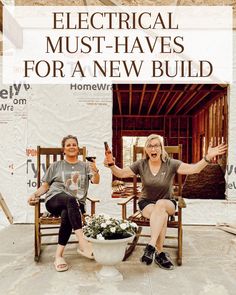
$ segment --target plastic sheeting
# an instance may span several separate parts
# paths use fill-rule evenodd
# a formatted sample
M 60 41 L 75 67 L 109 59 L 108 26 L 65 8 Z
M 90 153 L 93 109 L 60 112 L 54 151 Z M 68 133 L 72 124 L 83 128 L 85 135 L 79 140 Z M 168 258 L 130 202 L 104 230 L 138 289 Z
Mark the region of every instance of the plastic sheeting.
M 36 190 L 36 153 L 37 145 L 55 147 L 60 146 L 61 140 L 65 135 L 72 134 L 77 136 L 79 141 L 79 146 L 86 146 L 89 155 L 96 155 L 97 159 L 97 165 L 100 170 L 101 176 L 101 181 L 99 185 L 90 185 L 89 194 L 99 198 L 106 204 L 111 198 L 111 172 L 103 166 L 104 154 L 103 141 L 112 142 L 112 91 L 110 86 L 105 90 L 99 90 L 94 87 L 95 90 L 79 87 L 71 89 L 71 85 L 1 85 L 0 112 L 0 132 L 1 136 L 0 145 L 0 189 L 11 212 L 16 223 L 33 222 L 34 209 L 27 204 L 28 196 Z

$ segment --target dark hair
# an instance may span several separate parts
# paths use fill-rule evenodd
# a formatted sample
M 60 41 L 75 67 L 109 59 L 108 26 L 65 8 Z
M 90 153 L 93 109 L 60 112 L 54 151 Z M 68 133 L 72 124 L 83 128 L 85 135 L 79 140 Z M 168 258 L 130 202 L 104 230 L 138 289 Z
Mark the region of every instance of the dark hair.
M 70 139 L 74 139 L 76 141 L 77 145 L 79 145 L 78 142 L 78 140 L 76 136 L 70 135 L 65 136 L 62 140 L 61 145 L 63 149 L 65 146 L 65 144 L 66 140 Z

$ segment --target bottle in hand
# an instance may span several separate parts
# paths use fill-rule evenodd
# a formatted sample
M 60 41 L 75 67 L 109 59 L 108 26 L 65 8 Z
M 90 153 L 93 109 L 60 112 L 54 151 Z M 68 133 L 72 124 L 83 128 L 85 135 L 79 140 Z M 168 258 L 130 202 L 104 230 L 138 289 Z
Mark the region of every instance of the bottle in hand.
M 108 166 L 114 166 L 114 162 L 112 153 L 107 142 L 104 142 L 105 150 L 105 154 L 108 164 Z

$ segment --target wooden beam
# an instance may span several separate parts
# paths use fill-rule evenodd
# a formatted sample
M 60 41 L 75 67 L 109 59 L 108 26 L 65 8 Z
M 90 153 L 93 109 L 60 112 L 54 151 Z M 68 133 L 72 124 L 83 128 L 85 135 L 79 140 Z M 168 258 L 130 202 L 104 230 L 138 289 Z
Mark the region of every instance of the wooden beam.
M 131 115 L 131 116 L 127 114 L 128 115 L 113 115 L 113 118 L 121 118 L 119 119 L 126 118 L 137 118 L 144 119 L 148 117 L 146 116 L 148 115 Z M 154 119 L 157 118 L 177 118 L 180 116 L 174 115 L 149 115 L 148 118 Z M 182 118 L 192 118 L 192 114 L 191 116 L 187 115 L 181 115 Z
M 187 146 L 186 150 L 187 154 L 187 160 L 186 158 L 187 163 L 192 162 L 191 160 L 190 162 L 189 155 L 189 131 L 190 133 L 189 126 L 189 119 L 187 119 Z
M 179 100 L 180 102 L 180 98 L 185 94 L 185 90 L 182 90 L 184 91 L 179 93 L 177 92 L 175 93 L 170 101 L 167 106 L 166 114 L 168 114 L 178 102 Z
M 198 91 L 202 93 L 210 91 L 213 93 L 217 93 L 221 92 L 221 94 L 224 90 L 223 89 L 219 90 L 220 89 L 210 90 L 205 90 L 207 89 L 200 90 L 197 89 L 193 90 L 187 90 L 189 94 L 196 93 L 194 92 Z M 146 93 L 155 93 L 156 89 L 146 89 Z M 171 90 L 167 89 L 160 89 L 159 92 L 162 93 L 167 93 Z M 134 93 L 138 93 L 142 92 L 142 89 L 133 89 L 132 92 Z M 124 93 L 124 92 L 127 93 L 129 92 L 129 89 L 119 89 L 119 92 Z M 175 89 L 174 91 L 177 93 L 182 93 L 184 89 Z M 197 86 L 202 86 L 198 88 L 200 89 L 203 85 L 198 85 L 197 83 Z M 113 91 L 116 92 L 115 88 Z
M 205 127 L 204 125 L 205 129 L 204 127 L 205 131 L 205 147 L 204 151 L 205 155 L 207 153 L 207 149 L 209 145 L 209 109 L 204 109 L 204 113 Z
M 189 103 L 193 96 L 194 97 L 204 85 L 200 85 L 197 89 L 192 92 L 189 91 L 191 90 L 186 90 L 186 94 L 181 101 L 177 104 L 176 113 L 177 114 L 183 109 L 185 105 Z
M 225 95 L 226 93 L 225 91 L 221 91 L 217 93 L 213 91 L 211 91 L 212 96 L 211 100 L 210 100 L 206 102 L 204 102 L 204 106 L 203 104 L 202 108 L 206 109 L 210 107 L 210 106 L 213 102 L 214 101 L 218 98 L 219 98 Z
M 12 224 L 13 222 L 13 218 L 7 205 L 6 204 L 4 199 L 3 198 L 1 192 L 0 195 L 0 208 L 2 208 L 2 209 L 10 223 Z
M 139 110 L 138 115 L 140 115 L 142 107 L 143 102 L 146 89 L 146 84 L 143 85 L 142 93 L 140 101 Z
M 160 88 L 160 84 L 158 84 L 155 91 L 154 95 L 150 104 L 149 107 L 147 114 L 148 115 L 149 115 L 155 101 L 158 94 Z
M 151 133 L 158 132 L 159 135 L 164 136 L 165 136 L 165 135 L 163 130 L 157 130 L 149 129 L 145 130 L 141 129 L 137 129 L 135 130 L 122 130 L 122 135 L 120 136 L 138 136 L 136 137 L 147 136 L 151 134 Z
M 213 138 L 212 143 L 214 147 L 216 143 L 216 102 L 214 102 L 212 107 L 213 111 L 212 122 L 212 136 Z
M 130 84 L 129 87 L 129 115 L 131 115 L 132 109 L 132 84 Z
M 157 109 L 156 115 L 157 113 L 158 115 L 163 106 L 166 102 L 175 85 L 173 84 L 167 94 L 162 100 L 158 108 Z
M 195 100 L 195 102 L 191 103 L 191 104 L 188 109 L 184 112 L 184 116 L 185 115 L 188 113 L 198 104 L 209 94 L 211 93 L 211 90 L 207 91 L 204 95 L 203 93 L 200 98 Z M 211 88 L 213 88 L 212 90 L 218 85 L 215 85 Z
M 98 1 L 102 3 L 106 6 L 116 6 L 118 5 L 113 2 L 109 0 L 100 0 Z
M 218 98 L 216 101 L 216 144 L 217 146 L 220 142 L 219 135 L 219 127 L 220 113 L 219 114 L 220 101 Z
M 117 99 L 119 108 L 119 112 L 121 116 L 122 114 L 122 105 L 120 92 L 118 90 L 118 85 L 116 84 L 117 95 Z
M 209 143 L 212 142 L 212 136 L 213 138 L 212 131 L 212 124 L 213 110 L 213 105 L 211 105 L 209 109 L 209 130 L 208 128 L 209 132 Z
M 3 32 L 3 4 L 1 0 L 0 3 L 0 31 Z
M 3 8 L 4 4 L 0 1 L 0 28 L 1 32 L 5 35 L 3 36 L 7 38 L 15 45 L 16 48 L 22 48 L 23 46 L 23 30 L 22 28 L 15 19 L 10 13 L 7 9 L 4 9 L 4 18 L 8 20 L 7 23 L 4 24 L 9 26 L 3 28 Z
M 224 142 L 227 143 L 228 141 L 228 108 L 227 95 L 224 95 Z
M 223 104 L 223 97 L 220 97 L 220 104 L 219 109 L 220 107 L 219 114 L 219 134 L 220 142 L 218 143 L 222 143 L 222 121 L 223 117 L 222 119 Z

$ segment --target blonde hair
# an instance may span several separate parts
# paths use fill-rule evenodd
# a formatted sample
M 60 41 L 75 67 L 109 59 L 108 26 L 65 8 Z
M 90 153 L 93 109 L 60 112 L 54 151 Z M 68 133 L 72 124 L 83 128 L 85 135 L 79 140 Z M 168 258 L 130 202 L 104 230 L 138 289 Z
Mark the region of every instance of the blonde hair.
M 161 159 L 163 162 L 167 162 L 166 161 L 169 157 L 167 152 L 166 151 L 164 147 L 164 138 L 161 136 L 156 134 L 152 134 L 148 136 L 146 141 L 145 144 L 145 153 L 144 155 L 146 159 L 149 159 L 149 157 L 146 151 L 147 148 L 151 141 L 155 139 L 158 139 L 159 143 L 160 141 L 161 151 Z

